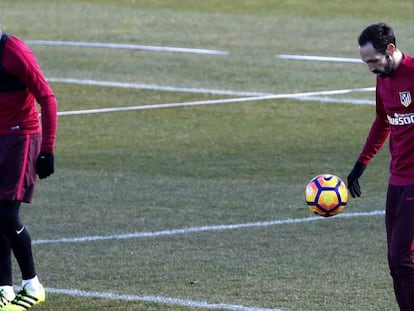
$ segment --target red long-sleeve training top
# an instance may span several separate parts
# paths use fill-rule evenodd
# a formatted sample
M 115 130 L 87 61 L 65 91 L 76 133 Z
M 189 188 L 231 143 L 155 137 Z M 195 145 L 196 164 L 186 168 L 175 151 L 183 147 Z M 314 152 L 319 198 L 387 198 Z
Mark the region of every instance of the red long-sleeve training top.
M 42 137 L 41 152 L 53 153 L 55 144 L 57 123 L 57 102 L 54 94 L 47 82 L 33 53 L 23 41 L 18 38 L 10 35 L 3 50 L 2 66 L 5 71 L 18 79 L 26 87 L 18 90 L 0 90 L 0 134 L 33 134 L 42 132 Z M 40 120 L 36 102 L 40 105 L 42 116 L 40 125 Z
M 371 128 L 363 149 L 357 160 L 367 165 L 384 143 L 389 134 L 389 148 L 391 156 L 390 171 L 390 183 L 397 186 L 414 185 L 414 81 L 414 58 L 405 54 L 403 60 L 397 68 L 389 77 L 385 78 L 377 77 L 376 96 L 376 116 Z

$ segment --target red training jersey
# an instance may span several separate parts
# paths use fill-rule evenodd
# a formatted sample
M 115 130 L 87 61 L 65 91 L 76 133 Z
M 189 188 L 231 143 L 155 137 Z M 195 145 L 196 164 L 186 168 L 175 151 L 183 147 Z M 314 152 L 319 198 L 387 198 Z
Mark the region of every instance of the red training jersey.
M 376 116 L 371 128 L 363 149 L 357 160 L 367 165 L 384 143 L 389 134 L 389 148 L 391 156 L 390 171 L 390 183 L 397 186 L 414 185 L 414 105 L 413 101 L 414 97 L 414 58 L 407 55 L 403 55 L 403 59 L 399 66 L 386 78 L 377 77 L 376 90 Z
M 0 134 L 33 134 L 42 132 L 42 137 L 41 152 L 53 153 L 56 135 L 57 121 L 57 102 L 54 94 L 46 80 L 36 59 L 33 53 L 23 41 L 13 36 L 9 36 L 4 48 L 2 63 L 4 70 L 15 77 L 23 83 L 26 88 L 21 90 L 0 92 Z M 40 125 L 40 120 L 36 102 L 40 105 L 42 116 Z

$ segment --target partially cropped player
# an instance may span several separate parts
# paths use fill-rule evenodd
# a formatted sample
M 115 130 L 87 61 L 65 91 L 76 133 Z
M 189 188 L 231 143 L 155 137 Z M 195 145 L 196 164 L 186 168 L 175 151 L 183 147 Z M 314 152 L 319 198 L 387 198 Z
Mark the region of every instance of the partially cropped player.
M 40 178 L 45 178 L 54 173 L 54 150 L 57 122 L 57 103 L 53 92 L 48 84 L 32 51 L 21 40 L 14 36 L 0 33 L 0 183 L 0 311 L 25 310 L 45 300 L 45 291 L 38 278 L 32 254 L 31 238 L 28 231 L 20 219 L 19 212 L 22 202 L 31 203 L 37 174 Z M 11 259 L 12 251 L 21 270 L 22 280 L 22 288 L 16 295 L 13 289 L 12 278 L 12 263 Z M 38 103 L 40 105 L 41 119 L 39 117 Z
M 392 28 L 384 23 L 369 25 L 359 36 L 359 50 L 361 58 L 368 66 L 369 70 L 377 75 L 376 84 L 376 116 L 370 130 L 368 137 L 353 169 L 348 177 L 348 187 L 352 197 L 360 196 L 361 190 L 358 180 L 373 157 L 381 147 L 389 135 L 389 148 L 391 155 L 390 174 L 386 205 L 386 224 L 389 266 L 394 283 L 395 295 L 401 311 L 414 311 L 414 102 L 414 58 L 401 52 L 397 47 L 395 35 Z

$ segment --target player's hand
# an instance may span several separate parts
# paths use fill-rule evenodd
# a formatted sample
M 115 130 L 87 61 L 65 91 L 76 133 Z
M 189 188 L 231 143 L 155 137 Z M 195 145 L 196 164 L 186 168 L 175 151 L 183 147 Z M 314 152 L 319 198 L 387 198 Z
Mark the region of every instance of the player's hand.
M 54 155 L 50 153 L 43 153 L 41 152 L 38 157 L 36 163 L 36 172 L 40 179 L 46 178 L 47 177 L 54 173 Z
M 361 188 L 358 180 L 362 175 L 366 167 L 367 166 L 360 162 L 356 162 L 354 167 L 351 171 L 347 178 L 348 184 L 348 188 L 350 193 L 353 198 L 358 197 L 360 197 L 361 193 Z

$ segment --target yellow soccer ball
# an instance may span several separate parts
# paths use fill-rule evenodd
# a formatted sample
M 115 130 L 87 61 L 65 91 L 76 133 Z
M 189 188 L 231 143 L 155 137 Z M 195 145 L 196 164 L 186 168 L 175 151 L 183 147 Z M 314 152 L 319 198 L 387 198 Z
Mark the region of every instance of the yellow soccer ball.
M 323 217 L 330 217 L 342 212 L 345 208 L 348 201 L 348 189 L 344 182 L 337 176 L 330 174 L 323 174 L 315 177 L 306 185 L 305 196 L 306 203 L 309 209 L 316 214 Z

